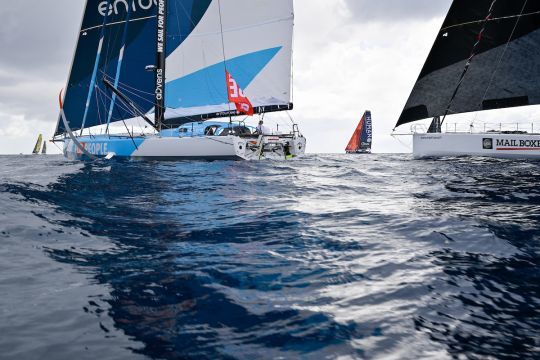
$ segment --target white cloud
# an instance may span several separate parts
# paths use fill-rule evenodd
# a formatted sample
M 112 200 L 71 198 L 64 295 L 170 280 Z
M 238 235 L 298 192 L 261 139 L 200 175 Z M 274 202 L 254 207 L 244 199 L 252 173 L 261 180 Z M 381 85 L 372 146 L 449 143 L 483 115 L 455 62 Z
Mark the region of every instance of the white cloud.
M 50 139 L 54 130 L 49 121 L 44 121 L 33 118 L 29 118 L 23 113 L 19 113 L 0 105 L 0 147 L 1 153 L 10 154 L 26 153 L 31 153 L 37 138 L 38 134 L 43 134 L 46 139 Z M 49 152 L 60 153 L 49 145 Z
M 374 127 L 374 147 L 376 152 L 406 152 L 410 150 L 399 141 L 393 139 L 390 135 L 425 60 L 442 20 L 443 14 L 428 21 L 412 20 L 405 22 L 348 22 L 351 14 L 344 1 L 334 1 L 310 0 L 310 6 L 303 8 L 303 1 L 297 1 L 296 23 L 295 82 L 295 116 L 309 141 L 311 152 L 343 152 L 346 145 L 363 112 L 370 109 L 373 113 Z M 335 14 L 331 18 L 325 14 Z
M 387 0 L 383 1 L 363 0 L 344 0 L 354 19 L 364 22 L 368 21 L 383 21 L 389 23 L 396 23 L 413 19 L 425 20 L 434 17 L 440 17 L 442 12 L 448 9 L 451 2 L 447 0 Z

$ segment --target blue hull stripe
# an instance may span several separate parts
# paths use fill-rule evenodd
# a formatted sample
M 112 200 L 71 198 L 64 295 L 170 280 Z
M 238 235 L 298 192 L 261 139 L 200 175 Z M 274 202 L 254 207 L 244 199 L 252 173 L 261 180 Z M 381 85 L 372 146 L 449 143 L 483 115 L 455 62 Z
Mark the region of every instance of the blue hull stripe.
M 87 151 L 93 155 L 98 156 L 105 156 L 109 153 L 113 153 L 120 157 L 131 157 L 137 149 L 139 147 L 144 143 L 145 139 L 143 138 L 136 138 L 132 139 L 128 137 L 117 137 L 97 136 L 95 137 L 83 137 L 79 138 L 80 143 L 84 146 Z M 74 143 L 70 148 L 65 150 L 71 153 L 78 154 L 77 148 Z

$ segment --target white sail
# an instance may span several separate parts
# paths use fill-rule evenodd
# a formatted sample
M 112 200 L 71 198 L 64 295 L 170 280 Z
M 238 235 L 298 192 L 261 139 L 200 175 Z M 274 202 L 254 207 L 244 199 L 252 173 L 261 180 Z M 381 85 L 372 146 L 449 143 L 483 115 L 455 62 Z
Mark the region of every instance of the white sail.
M 167 118 L 181 117 L 229 110 L 225 77 L 225 63 L 228 70 L 255 107 L 262 106 L 287 106 L 291 103 L 292 63 L 292 51 L 294 16 L 293 0 L 213 0 L 202 18 L 190 35 L 167 57 L 167 77 L 166 94 Z M 182 9 L 168 8 L 171 15 L 168 19 L 174 19 L 175 12 Z

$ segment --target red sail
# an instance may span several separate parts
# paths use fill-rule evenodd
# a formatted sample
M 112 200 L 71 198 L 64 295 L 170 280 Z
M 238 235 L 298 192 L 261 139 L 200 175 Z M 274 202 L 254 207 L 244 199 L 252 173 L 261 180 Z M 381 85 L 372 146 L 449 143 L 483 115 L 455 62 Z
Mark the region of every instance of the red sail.
M 361 134 L 364 124 L 364 117 L 362 117 L 354 133 L 353 134 L 351 139 L 348 145 L 347 144 L 346 152 L 356 152 L 360 147 L 360 140 Z
M 252 105 L 248 98 L 244 94 L 242 90 L 238 85 L 236 81 L 232 77 L 228 71 L 226 71 L 226 79 L 227 83 L 228 95 L 229 102 L 234 103 L 239 113 L 244 114 L 250 116 L 254 116 L 254 110 Z

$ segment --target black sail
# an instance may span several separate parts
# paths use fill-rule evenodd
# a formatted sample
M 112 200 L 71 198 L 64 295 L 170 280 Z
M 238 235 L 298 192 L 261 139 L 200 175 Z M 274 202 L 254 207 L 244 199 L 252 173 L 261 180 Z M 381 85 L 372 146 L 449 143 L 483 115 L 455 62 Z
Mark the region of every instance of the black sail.
M 502 108 L 540 104 L 540 0 L 455 0 L 452 5 L 425 64 L 396 126 L 423 119 L 439 116 Z M 470 65 L 464 77 L 462 78 L 467 61 L 473 55 Z M 453 96 L 461 80 L 460 90 Z

